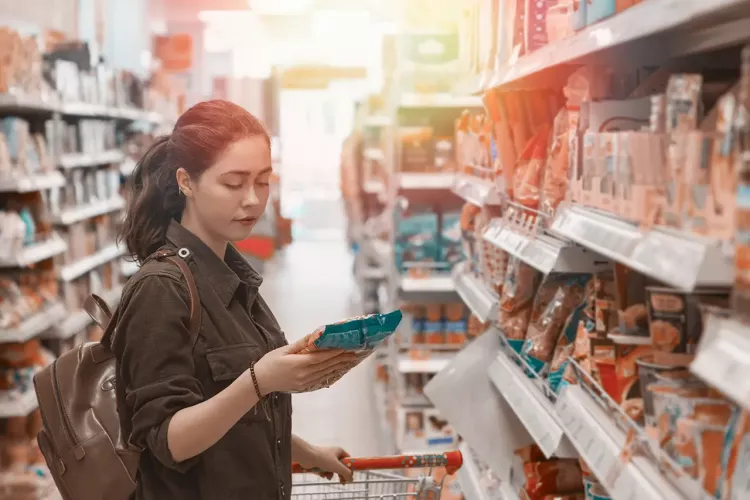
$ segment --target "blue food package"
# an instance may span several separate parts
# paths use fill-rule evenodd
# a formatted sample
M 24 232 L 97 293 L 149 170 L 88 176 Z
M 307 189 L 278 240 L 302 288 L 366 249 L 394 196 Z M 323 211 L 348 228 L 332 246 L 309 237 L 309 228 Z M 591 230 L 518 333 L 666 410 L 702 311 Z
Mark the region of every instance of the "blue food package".
M 461 225 L 461 212 L 449 212 L 442 215 L 442 225 L 440 235 L 441 260 L 452 266 L 466 259 L 465 254 L 464 255 Z
M 402 313 L 399 309 L 386 314 L 373 314 L 352 318 L 336 323 L 330 324 L 318 329 L 310 338 L 308 345 L 311 350 L 332 349 L 359 350 L 372 350 L 382 343 L 395 332 L 402 319 Z
M 406 263 L 413 262 L 438 262 L 438 218 L 436 212 L 418 212 L 407 214 L 399 214 L 395 220 L 396 238 L 395 243 L 396 263 L 399 270 L 404 272 Z

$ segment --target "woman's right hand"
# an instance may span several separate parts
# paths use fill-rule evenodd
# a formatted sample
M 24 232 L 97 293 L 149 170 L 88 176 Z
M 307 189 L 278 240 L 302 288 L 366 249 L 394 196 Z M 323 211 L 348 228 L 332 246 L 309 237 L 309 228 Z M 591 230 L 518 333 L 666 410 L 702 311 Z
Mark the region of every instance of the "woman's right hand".
M 274 350 L 262 357 L 254 366 L 255 373 L 259 388 L 263 396 L 273 392 L 301 392 L 321 384 L 335 372 L 352 364 L 357 358 L 354 353 L 342 350 L 325 350 L 309 353 L 302 352 L 307 346 L 307 336 L 294 343 Z

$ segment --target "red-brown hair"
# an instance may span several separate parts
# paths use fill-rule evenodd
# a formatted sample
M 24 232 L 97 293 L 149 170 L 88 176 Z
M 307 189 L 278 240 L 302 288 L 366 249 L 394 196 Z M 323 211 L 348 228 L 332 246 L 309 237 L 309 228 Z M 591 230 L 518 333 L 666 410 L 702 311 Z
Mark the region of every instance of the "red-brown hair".
M 166 243 L 166 231 L 172 219 L 180 221 L 185 205 L 185 198 L 180 194 L 175 173 L 183 167 L 193 178 L 197 178 L 216 161 L 217 157 L 230 145 L 238 140 L 253 136 L 263 136 L 270 143 L 270 137 L 263 123 L 257 118 L 240 106 L 224 100 L 213 100 L 200 103 L 187 110 L 177 121 L 171 134 L 157 139 L 137 164 L 130 185 L 130 201 L 120 238 L 126 243 L 129 253 L 139 264 Z

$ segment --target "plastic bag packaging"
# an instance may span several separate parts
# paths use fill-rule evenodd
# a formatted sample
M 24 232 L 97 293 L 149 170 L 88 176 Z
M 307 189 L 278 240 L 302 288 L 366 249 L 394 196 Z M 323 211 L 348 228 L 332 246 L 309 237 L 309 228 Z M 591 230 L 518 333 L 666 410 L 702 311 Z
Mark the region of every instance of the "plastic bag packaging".
M 498 323 L 503 333 L 512 347 L 519 353 L 525 338 L 533 302 L 542 274 L 532 267 L 515 257 L 510 257 L 508 263 L 501 297 L 498 310 Z
M 317 328 L 314 332 L 308 335 L 307 346 L 301 353 L 306 353 L 330 349 L 340 349 L 357 352 L 357 356 L 354 361 L 336 372 L 331 374 L 329 378 L 318 386 L 308 388 L 303 392 L 311 392 L 331 385 L 343 377 L 350 370 L 370 355 L 394 333 L 401 321 L 402 315 L 400 309 L 386 314 L 374 314 L 355 317 Z
M 570 124 L 568 110 L 564 108 L 556 116 L 552 133 L 552 137 L 542 191 L 542 199 L 540 210 L 543 214 L 553 215 L 560 203 L 564 200 L 567 193 L 570 179 L 570 169 L 569 140 Z
M 574 340 L 577 326 L 577 321 L 568 318 L 577 308 L 579 318 L 585 304 L 586 292 L 586 286 L 592 275 L 587 274 L 578 275 L 556 274 L 550 274 L 545 279 L 535 300 L 530 322 L 522 350 L 524 357 L 538 373 L 551 361 L 559 336 L 567 322 L 574 322 L 569 328 L 573 330 L 568 336 L 570 342 Z
M 583 475 L 577 459 L 558 459 L 539 462 L 532 462 L 524 464 L 524 474 L 526 478 L 525 490 L 531 500 L 543 498 L 548 495 L 562 495 L 579 493 L 584 491 L 583 480 Z
M 549 127 L 545 125 L 537 132 L 532 140 L 533 144 L 528 161 L 524 163 L 517 172 L 518 178 L 515 193 L 516 200 L 525 207 L 536 210 L 540 207 L 540 195 L 544 179 L 547 159 L 547 150 L 549 131 Z

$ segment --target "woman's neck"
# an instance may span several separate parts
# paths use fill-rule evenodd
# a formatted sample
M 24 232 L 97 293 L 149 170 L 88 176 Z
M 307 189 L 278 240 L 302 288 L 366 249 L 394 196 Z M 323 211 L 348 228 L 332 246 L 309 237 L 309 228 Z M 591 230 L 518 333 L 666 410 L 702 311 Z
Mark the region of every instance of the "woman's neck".
M 211 249 L 220 259 L 224 260 L 227 247 L 229 242 L 213 234 L 207 230 L 198 222 L 197 218 L 193 217 L 186 211 L 184 212 L 180 223 L 182 226 L 189 230 Z

